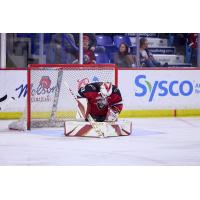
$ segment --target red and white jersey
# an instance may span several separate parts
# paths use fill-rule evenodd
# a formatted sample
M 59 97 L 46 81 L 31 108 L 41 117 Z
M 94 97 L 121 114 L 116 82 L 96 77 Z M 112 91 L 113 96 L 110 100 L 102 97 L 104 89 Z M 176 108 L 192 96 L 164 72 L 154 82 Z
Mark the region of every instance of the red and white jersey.
M 197 48 L 198 40 L 198 34 L 194 33 L 190 33 L 188 36 L 188 45 L 193 48 L 195 48 L 193 49 Z
M 84 64 L 92 64 L 96 63 L 96 60 L 95 55 L 93 51 L 88 49 L 86 51 L 84 48 L 84 55 L 83 60 Z
M 83 97 L 88 99 L 89 106 L 90 108 L 89 113 L 90 113 L 92 117 L 101 116 L 106 116 L 108 111 L 108 108 L 111 108 L 114 112 L 119 113 L 121 112 L 122 108 L 123 107 L 121 94 L 118 88 L 114 85 L 112 87 L 112 91 L 111 95 L 106 98 L 103 98 L 100 93 L 100 87 L 102 83 L 103 82 L 97 82 L 88 84 L 84 87 L 80 88 L 78 92 L 80 96 L 78 97 Z

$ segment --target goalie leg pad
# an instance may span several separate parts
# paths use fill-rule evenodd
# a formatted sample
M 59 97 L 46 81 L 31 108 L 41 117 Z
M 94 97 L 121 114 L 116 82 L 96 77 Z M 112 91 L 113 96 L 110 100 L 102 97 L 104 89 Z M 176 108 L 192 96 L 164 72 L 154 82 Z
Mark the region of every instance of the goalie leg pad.
M 120 121 L 116 122 L 109 122 L 111 123 L 105 122 L 96 122 L 97 125 L 100 130 L 104 133 L 104 137 L 110 137 L 123 136 L 127 136 L 131 134 L 132 130 L 132 122 L 130 121 Z M 65 130 L 64 132 L 65 136 L 75 136 L 94 137 L 100 137 L 95 130 L 94 130 L 89 122 L 82 122 L 66 121 L 65 124 Z

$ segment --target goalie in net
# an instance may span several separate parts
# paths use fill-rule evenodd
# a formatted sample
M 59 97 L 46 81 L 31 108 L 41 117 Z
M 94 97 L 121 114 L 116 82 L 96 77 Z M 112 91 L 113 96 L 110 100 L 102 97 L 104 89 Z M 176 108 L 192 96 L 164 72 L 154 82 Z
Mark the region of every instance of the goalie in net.
M 81 109 L 81 113 L 85 113 L 83 114 L 77 114 L 77 119 L 79 119 L 84 118 L 86 122 L 87 120 L 87 115 L 90 114 L 93 119 L 97 122 L 102 122 L 106 121 L 109 122 L 116 122 L 121 111 L 123 106 L 122 102 L 122 98 L 121 94 L 119 90 L 116 86 L 109 82 L 94 82 L 96 83 L 91 83 L 86 85 L 86 86 L 79 89 L 78 94 L 78 106 L 80 111 Z

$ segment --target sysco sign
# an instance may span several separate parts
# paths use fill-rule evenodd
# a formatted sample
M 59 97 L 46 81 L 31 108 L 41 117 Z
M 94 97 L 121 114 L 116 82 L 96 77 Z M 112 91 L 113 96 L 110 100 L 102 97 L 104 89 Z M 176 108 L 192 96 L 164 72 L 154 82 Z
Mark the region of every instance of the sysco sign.
M 192 94 L 194 89 L 194 87 L 191 81 L 187 80 L 181 80 L 183 81 L 175 80 L 171 81 L 165 80 L 155 80 L 154 82 L 150 82 L 147 80 L 146 79 L 146 75 L 138 75 L 135 77 L 134 84 L 136 88 L 135 96 L 140 97 L 150 94 L 149 97 L 148 101 L 151 102 L 154 100 L 155 95 L 162 97 L 169 95 L 174 96 L 188 96 Z

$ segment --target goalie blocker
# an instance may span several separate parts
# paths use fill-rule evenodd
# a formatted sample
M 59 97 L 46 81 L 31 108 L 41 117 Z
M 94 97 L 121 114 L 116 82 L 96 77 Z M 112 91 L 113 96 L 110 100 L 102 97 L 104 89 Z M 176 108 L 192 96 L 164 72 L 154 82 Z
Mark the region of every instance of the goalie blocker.
M 132 123 L 128 121 L 118 121 L 118 116 L 122 109 L 122 98 L 119 89 L 115 86 L 110 83 L 98 82 L 88 84 L 84 87 L 80 88 L 78 92 L 79 94 L 77 102 L 78 109 L 76 119 L 80 122 L 65 122 L 65 136 L 84 136 L 99 137 L 99 136 L 94 129 L 91 124 L 83 121 L 87 121 L 88 117 L 92 117 L 94 119 L 95 123 L 99 130 L 103 133 L 104 137 L 113 136 L 117 136 L 130 135 L 132 131 Z

